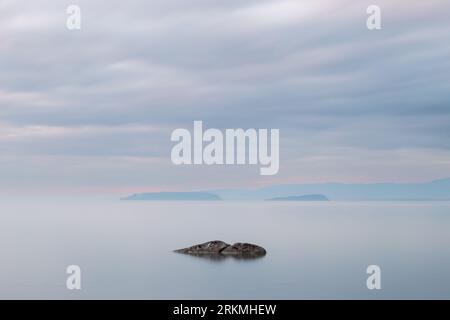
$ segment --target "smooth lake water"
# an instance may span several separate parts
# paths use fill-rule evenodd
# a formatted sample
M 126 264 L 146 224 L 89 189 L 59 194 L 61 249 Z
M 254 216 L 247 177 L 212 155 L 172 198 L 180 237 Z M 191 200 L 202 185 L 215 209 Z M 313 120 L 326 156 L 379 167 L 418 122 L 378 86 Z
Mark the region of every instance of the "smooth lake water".
M 80 201 L 34 201 L 20 202 L 8 201 L 0 204 L 0 298 L 78 299 L 82 298 L 167 299 L 277 299 L 421 298 L 450 298 L 450 202 L 184 202 Z M 213 260 L 173 253 L 172 250 L 215 239 L 231 242 L 249 242 L 261 245 L 269 252 L 265 257 L 253 260 L 239 260 L 235 259 Z M 67 265 L 80 265 L 82 272 L 82 289 L 78 291 L 66 289 Z M 382 290 L 368 290 L 366 286 L 366 267 L 373 264 L 381 266 Z

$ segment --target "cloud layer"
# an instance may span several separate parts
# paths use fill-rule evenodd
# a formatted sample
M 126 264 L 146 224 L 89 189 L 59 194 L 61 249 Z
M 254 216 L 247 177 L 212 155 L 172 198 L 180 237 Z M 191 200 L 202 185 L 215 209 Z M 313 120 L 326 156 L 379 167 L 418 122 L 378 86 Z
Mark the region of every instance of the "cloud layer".
M 273 183 L 329 181 L 418 181 L 450 176 L 450 41 L 450 4 L 445 0 L 396 2 L 384 0 L 376 1 L 382 10 L 382 31 L 369 31 L 366 27 L 366 8 L 374 1 L 288 0 L 246 0 L 212 1 L 208 0 L 96 1 L 3 0 L 0 6 L 0 189 L 5 192 L 13 190 L 102 188 L 106 190 L 141 189 L 197 189 L 233 186 L 256 186 Z M 180 127 L 191 128 L 193 120 L 203 120 L 205 126 L 219 128 L 279 128 L 281 132 L 281 159 L 280 174 L 274 177 L 259 177 L 256 167 L 175 168 L 170 162 L 170 131 Z M 66 28 L 66 7 L 71 4 L 80 5 L 82 14 L 82 30 L 70 31 Z

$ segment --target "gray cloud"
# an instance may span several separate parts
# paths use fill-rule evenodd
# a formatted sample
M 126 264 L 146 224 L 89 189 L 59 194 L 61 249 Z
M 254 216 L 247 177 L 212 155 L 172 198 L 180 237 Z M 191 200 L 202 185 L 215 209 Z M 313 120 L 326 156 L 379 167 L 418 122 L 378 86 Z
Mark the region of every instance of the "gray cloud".
M 281 128 L 283 145 L 280 176 L 261 181 L 252 168 L 236 169 L 242 184 L 268 183 L 293 177 L 298 180 L 326 179 L 322 173 L 326 171 L 329 179 L 354 180 L 363 176 L 368 180 L 392 176 L 392 168 L 404 167 L 396 177 L 399 181 L 412 178 L 411 170 L 431 166 L 438 160 L 440 170 L 428 170 L 428 176 L 415 175 L 420 179 L 450 175 L 448 161 L 450 122 L 450 41 L 450 5 L 444 0 L 397 2 L 382 0 L 383 30 L 369 32 L 365 26 L 367 1 L 290 0 L 282 1 L 188 1 L 184 0 L 120 1 L 18 1 L 1 1 L 0 11 L 0 156 L 8 160 L 8 179 L 2 179 L 6 188 L 23 166 L 32 166 L 32 156 L 52 162 L 53 157 L 67 157 L 67 161 L 59 161 L 62 167 L 74 158 L 82 167 L 102 163 L 94 159 L 104 158 L 100 174 L 78 175 L 79 185 L 116 184 L 139 185 L 132 162 L 114 167 L 114 163 L 125 163 L 131 158 L 154 159 L 166 164 L 145 178 L 150 185 L 161 185 L 169 169 L 170 131 L 179 127 L 191 127 L 194 119 L 204 120 L 206 126 L 222 128 L 243 127 Z M 223 185 L 232 184 L 236 177 L 227 169 L 194 170 L 197 177 L 192 184 L 190 174 L 183 176 L 181 167 L 179 179 L 170 180 L 172 185 L 202 188 L 216 175 Z M 82 10 L 82 31 L 68 31 L 65 26 L 66 7 L 70 4 L 79 4 Z M 39 174 L 41 182 L 56 185 L 65 179 L 52 176 L 46 168 Z M 366 159 L 368 174 L 351 174 L 358 158 Z M 385 155 L 385 160 L 370 165 L 366 155 Z M 334 165 L 335 158 L 346 159 L 339 170 Z M 323 154 L 315 165 L 306 160 Z M 107 172 L 122 179 L 106 179 Z M 409 160 L 399 158 L 406 149 Z

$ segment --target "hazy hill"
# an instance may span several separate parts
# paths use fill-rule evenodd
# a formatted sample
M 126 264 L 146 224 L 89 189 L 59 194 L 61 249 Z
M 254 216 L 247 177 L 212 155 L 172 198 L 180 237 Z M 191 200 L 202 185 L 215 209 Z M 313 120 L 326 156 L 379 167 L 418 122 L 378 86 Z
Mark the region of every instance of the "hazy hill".
M 219 196 L 223 199 L 248 200 L 261 200 L 274 198 L 295 196 L 305 194 L 325 194 L 331 200 L 433 200 L 450 200 L 450 179 L 442 179 L 426 183 L 418 183 L 414 184 L 402 183 L 351 184 L 339 183 L 305 184 L 276 185 L 258 189 L 224 189 L 211 191 Z
M 198 200 L 196 201 L 203 200 L 201 201 L 208 200 L 208 201 L 215 200 L 221 200 L 221 198 L 215 194 L 207 192 L 157 192 L 155 193 L 144 193 L 134 194 L 122 199 L 123 200 L 162 200 L 166 201 L 177 200 L 185 201 L 190 200 Z
M 277 197 L 269 199 L 267 200 L 270 201 L 329 201 L 329 200 L 326 196 L 319 194 L 308 194 L 310 195 L 293 196 L 281 197 Z

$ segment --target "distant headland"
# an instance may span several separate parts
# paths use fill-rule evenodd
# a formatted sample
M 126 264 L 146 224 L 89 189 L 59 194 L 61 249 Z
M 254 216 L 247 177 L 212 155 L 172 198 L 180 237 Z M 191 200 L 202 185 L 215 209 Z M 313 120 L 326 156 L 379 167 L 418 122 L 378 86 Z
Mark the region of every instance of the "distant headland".
M 276 201 L 450 201 L 450 178 L 421 183 L 368 183 L 364 184 L 340 183 L 296 184 L 275 185 L 254 189 L 218 189 L 195 192 L 165 192 L 143 193 L 134 194 L 122 199 L 125 200 L 163 200 L 167 201 L 176 200 L 196 200 L 200 201 L 209 200 L 241 200 L 250 201 L 261 200 Z
M 140 193 L 131 195 L 120 200 L 139 200 L 172 201 L 186 201 L 190 200 L 199 201 L 214 201 L 223 200 L 215 194 L 207 192 L 153 192 L 151 193 Z
M 292 196 L 282 197 L 278 197 L 267 199 L 267 201 L 329 201 L 329 200 L 326 196 L 319 194 L 306 194 L 308 195 Z

